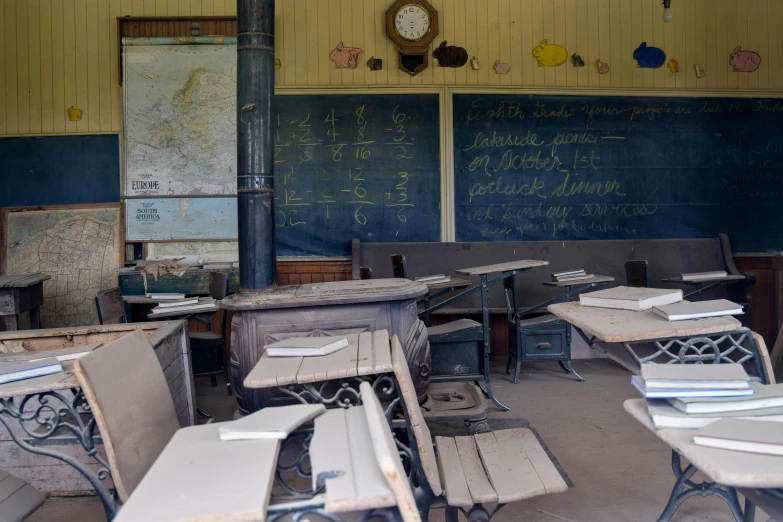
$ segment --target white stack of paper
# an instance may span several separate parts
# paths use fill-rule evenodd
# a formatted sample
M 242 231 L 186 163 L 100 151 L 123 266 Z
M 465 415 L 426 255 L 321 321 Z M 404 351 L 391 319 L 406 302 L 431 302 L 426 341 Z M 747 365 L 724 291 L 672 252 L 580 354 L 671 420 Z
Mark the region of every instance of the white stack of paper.
M 587 274 L 583 268 L 578 270 L 574 270 L 554 273 L 552 273 L 552 281 L 557 282 L 563 282 L 576 281 L 588 279 L 593 278 L 595 274 Z
M 652 288 L 619 286 L 618 287 L 580 294 L 580 303 L 585 306 L 630 310 L 648 310 L 655 306 L 665 305 L 682 301 L 683 297 L 682 290 L 660 289 Z
M 660 364 L 648 363 L 641 365 L 641 374 L 632 378 L 632 383 L 643 396 L 647 398 L 713 397 L 732 397 L 753 395 L 754 390 L 750 385 L 748 375 L 740 364 Z
M 269 357 L 300 357 L 323 356 L 328 355 L 344 348 L 349 344 L 346 337 L 293 337 L 264 346 L 266 353 Z
M 745 452 L 783 456 L 783 424 L 753 420 L 726 418 L 711 424 L 695 432 L 693 436 L 693 442 L 698 445 Z
M 711 272 L 689 273 L 683 273 L 681 277 L 683 281 L 694 281 L 714 279 L 719 279 L 727 276 L 728 275 L 726 271 L 713 271 Z

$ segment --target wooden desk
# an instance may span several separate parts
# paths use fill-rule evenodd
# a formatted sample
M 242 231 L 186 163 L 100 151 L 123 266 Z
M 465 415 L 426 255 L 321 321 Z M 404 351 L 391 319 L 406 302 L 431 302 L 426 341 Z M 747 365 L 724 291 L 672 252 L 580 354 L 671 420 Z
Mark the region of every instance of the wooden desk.
M 373 375 L 381 375 L 393 372 L 389 337 L 386 329 L 378 331 L 347 335 L 349 346 L 331 354 L 320 357 L 269 357 L 266 351 L 244 380 L 244 387 L 253 389 L 274 388 L 304 403 L 317 402 L 325 404 L 347 404 L 358 401 L 358 391 L 348 386 L 339 386 L 334 390 L 327 391 L 327 387 L 314 384 L 330 381 Z M 295 390 L 293 385 L 298 385 Z
M 417 301 L 417 305 L 423 305 L 424 311 L 419 315 L 426 327 L 430 327 L 430 316 L 431 314 L 429 310 L 431 301 L 448 293 L 453 292 L 459 289 L 471 286 L 473 283 L 468 280 L 456 278 L 452 278 L 451 281 L 439 283 L 422 283 L 427 286 L 429 293 L 424 298 Z
M 680 429 L 666 429 L 656 430 L 651 421 L 647 412 L 644 399 L 634 399 L 623 402 L 624 409 L 646 428 L 671 447 L 675 453 L 686 459 L 691 464 L 682 472 L 688 478 L 698 469 L 715 482 L 707 487 L 724 492 L 725 496 L 717 494 L 727 502 L 738 521 L 747 520 L 754 521 L 755 506 L 746 500 L 744 515 L 737 499 L 735 488 L 765 489 L 774 488 L 783 488 L 783 457 L 742 452 L 700 446 L 693 443 L 693 435 L 696 430 Z M 680 503 L 672 506 L 668 515 L 672 515 Z
M 19 329 L 19 316 L 29 310 L 31 330 L 40 328 L 40 306 L 44 303 L 43 282 L 52 278 L 50 275 L 38 273 L 36 274 L 14 275 L 0 275 L 0 320 L 4 320 L 6 331 L 14 331 Z
M 689 285 L 693 285 L 697 288 L 694 291 L 684 295 L 684 299 L 697 295 L 700 299 L 703 293 L 712 288 L 723 285 L 737 283 L 737 282 L 746 280 L 746 275 L 726 275 L 728 276 L 708 278 L 695 280 L 683 280 L 682 276 L 661 279 L 662 282 L 673 283 L 677 283 Z

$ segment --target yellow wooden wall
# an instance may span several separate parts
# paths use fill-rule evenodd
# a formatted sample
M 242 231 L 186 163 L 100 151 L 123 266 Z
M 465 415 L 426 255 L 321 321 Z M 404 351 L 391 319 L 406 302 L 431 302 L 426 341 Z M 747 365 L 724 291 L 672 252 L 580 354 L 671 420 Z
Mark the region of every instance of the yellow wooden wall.
M 783 44 L 779 29 L 783 24 L 783 7 L 778 0 L 673 0 L 674 22 L 665 25 L 661 20 L 661 0 L 430 0 L 440 13 L 440 34 L 434 45 L 444 40 L 467 48 L 469 55 L 478 57 L 481 70 L 440 68 L 433 64 L 414 79 L 397 70 L 395 48 L 385 35 L 383 14 L 393 0 L 277 0 L 277 54 L 284 64 L 275 81 L 279 87 L 417 86 L 422 85 L 556 88 L 764 91 L 783 89 L 783 74 L 780 67 Z M 235 0 L 0 0 L 0 135 L 114 132 L 121 131 L 121 93 L 117 80 L 116 16 L 235 15 Z M 539 68 L 530 53 L 543 37 L 581 55 L 587 64 L 575 69 L 569 62 L 557 68 Z M 672 74 L 666 67 L 655 70 L 637 68 L 631 52 L 644 40 L 663 49 L 680 63 L 680 74 Z M 337 42 L 364 49 L 360 67 L 355 70 L 336 70 L 327 55 Z M 762 65 L 755 73 L 732 73 L 727 56 L 736 45 L 761 53 Z M 363 64 L 371 56 L 384 59 L 384 70 L 371 73 Z M 497 58 L 511 65 L 511 72 L 503 77 L 495 74 L 491 66 Z M 72 105 L 85 111 L 81 122 L 69 122 L 66 110 Z M 596 57 L 610 63 L 611 72 L 600 76 L 593 65 Z M 703 79 L 695 78 L 693 64 L 701 64 L 707 72 Z

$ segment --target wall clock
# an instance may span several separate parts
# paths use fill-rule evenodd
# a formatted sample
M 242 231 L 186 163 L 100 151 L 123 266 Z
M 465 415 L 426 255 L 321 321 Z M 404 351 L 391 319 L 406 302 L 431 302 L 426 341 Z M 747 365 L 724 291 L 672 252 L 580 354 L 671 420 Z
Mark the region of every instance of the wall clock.
M 413 76 L 425 69 L 428 65 L 428 46 L 439 33 L 438 22 L 438 12 L 425 0 L 397 0 L 386 12 L 386 28 L 387 36 L 397 44 L 399 57 L 398 61 L 399 69 Z

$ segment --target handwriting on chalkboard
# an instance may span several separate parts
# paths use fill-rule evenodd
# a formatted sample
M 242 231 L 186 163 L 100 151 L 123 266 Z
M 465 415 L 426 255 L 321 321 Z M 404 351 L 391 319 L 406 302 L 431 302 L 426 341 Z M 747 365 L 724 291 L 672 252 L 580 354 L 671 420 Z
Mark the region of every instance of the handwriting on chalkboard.
M 783 195 L 783 177 L 776 175 L 783 166 L 783 104 L 775 100 L 672 98 L 630 98 L 506 95 L 454 95 L 455 208 L 457 240 L 521 240 L 704 237 L 734 231 L 740 244 L 780 249 L 783 245 L 783 233 L 773 233 L 779 243 L 771 246 L 749 238 L 747 215 L 765 216 L 753 223 L 782 221 L 771 205 Z M 754 208 L 739 208 L 759 202 Z

